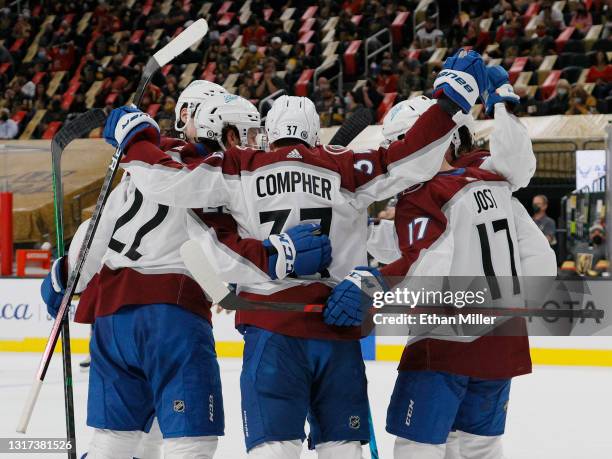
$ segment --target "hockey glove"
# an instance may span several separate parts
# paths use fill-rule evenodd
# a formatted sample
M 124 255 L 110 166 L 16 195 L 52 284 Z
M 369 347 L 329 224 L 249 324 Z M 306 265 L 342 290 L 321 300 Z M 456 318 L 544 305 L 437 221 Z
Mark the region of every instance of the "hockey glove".
M 289 229 L 284 233 L 271 235 L 263 243 L 266 248 L 272 252 L 269 258 L 269 274 L 272 279 L 282 279 L 292 273 L 299 276 L 313 275 L 327 268 L 331 262 L 331 245 L 328 236 L 320 234 L 320 225 L 310 223 L 298 225 Z
M 124 152 L 126 148 L 136 135 L 140 133 L 139 139 L 147 140 L 159 146 L 160 138 L 160 130 L 158 125 L 154 119 L 149 115 L 141 111 L 134 106 L 124 106 L 112 110 L 106 121 L 103 135 L 107 143 L 111 144 L 115 148 L 120 147 Z
M 372 303 L 372 298 L 377 291 L 381 292 L 389 289 L 379 270 L 375 268 L 361 266 L 357 267 L 346 276 L 344 280 L 335 287 L 327 301 L 326 306 L 323 312 L 325 323 L 329 325 L 342 326 L 358 326 L 362 324 L 365 313 Z
M 501 65 L 497 65 L 487 68 L 488 84 L 486 103 L 486 115 L 492 115 L 493 113 L 495 104 L 500 103 L 506 103 L 515 104 L 520 102 L 520 97 L 514 93 L 513 87 L 510 83 L 507 71 Z
M 486 68 L 480 54 L 474 51 L 467 51 L 460 49 L 456 54 L 446 60 L 443 69 L 439 73 L 434 83 L 434 97 L 438 98 L 443 94 L 459 106 L 464 113 L 469 113 L 471 109 L 481 95 L 485 92 L 488 85 Z
M 61 257 L 54 262 L 50 271 L 43 281 L 41 288 L 41 296 L 47 307 L 47 311 L 50 316 L 54 318 L 57 316 L 66 287 L 62 268 L 64 257 Z

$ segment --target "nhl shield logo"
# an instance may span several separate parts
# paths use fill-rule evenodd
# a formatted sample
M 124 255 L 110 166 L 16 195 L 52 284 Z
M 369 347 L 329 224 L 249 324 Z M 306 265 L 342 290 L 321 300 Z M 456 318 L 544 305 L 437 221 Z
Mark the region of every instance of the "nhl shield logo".
M 182 400 L 174 400 L 173 403 L 173 408 L 175 412 L 179 413 L 183 413 L 185 410 L 185 402 Z
M 360 417 L 358 416 L 350 416 L 349 421 L 349 427 L 356 430 L 360 428 Z

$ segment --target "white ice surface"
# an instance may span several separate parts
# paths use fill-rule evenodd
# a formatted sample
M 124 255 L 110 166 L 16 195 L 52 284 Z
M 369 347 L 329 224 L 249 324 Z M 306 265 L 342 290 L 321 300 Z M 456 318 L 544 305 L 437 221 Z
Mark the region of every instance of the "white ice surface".
M 536 367 L 532 375 L 516 378 L 513 383 L 504 445 L 507 459 L 612 459 L 612 368 L 564 367 Z M 16 437 L 15 427 L 32 378 L 38 365 L 39 355 L 23 353 L 16 354 L 0 353 L 0 437 Z M 63 392 L 61 381 L 61 357 L 57 354 L 48 373 L 26 437 L 61 437 L 64 433 Z M 221 363 L 226 422 L 226 436 L 220 440 L 216 459 L 236 459 L 244 457 L 240 412 L 239 378 L 241 361 L 237 359 L 221 359 Z M 381 459 L 392 459 L 393 438 L 384 429 L 387 405 L 395 378 L 395 364 L 387 362 L 367 362 L 370 397 Z M 84 356 L 74 356 L 74 369 L 77 440 L 79 455 L 86 450 L 92 431 L 85 426 L 87 387 L 87 373 L 80 373 L 78 365 Z M 66 457 L 63 455 L 20 455 L 14 458 L 38 457 L 46 459 Z M 315 454 L 304 452 L 303 457 L 314 458 Z M 370 455 L 364 449 L 364 458 Z M 0 455 L 2 459 L 10 456 Z

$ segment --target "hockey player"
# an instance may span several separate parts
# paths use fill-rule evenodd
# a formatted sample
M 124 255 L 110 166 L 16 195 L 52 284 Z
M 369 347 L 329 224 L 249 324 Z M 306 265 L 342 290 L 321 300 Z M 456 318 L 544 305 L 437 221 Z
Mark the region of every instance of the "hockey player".
M 395 227 L 401 251 L 400 259 L 381 269 L 383 276 L 479 276 L 556 275 L 555 256 L 520 204 L 511 198 L 510 187 L 499 175 L 471 167 L 455 168 L 445 161 L 438 175 L 421 186 L 406 190 L 401 196 L 396 207 Z M 503 432 L 511 377 L 531 371 L 527 336 L 484 336 L 470 343 L 457 343 L 427 339 L 410 344 L 404 350 L 394 391 L 387 415 L 387 431 L 396 435 L 395 458 L 441 459 L 445 457 L 447 439 L 452 428 L 457 430 L 460 457 L 466 459 L 498 459 L 502 458 L 501 437 Z M 329 316 L 346 316 L 359 323 L 363 316 L 361 292 L 348 280 L 337 286 L 328 302 Z M 501 73 L 494 71 L 489 73 L 493 82 L 487 104 L 488 111 L 496 110 L 496 117 L 506 112 L 503 102 L 513 100 L 495 85 Z M 491 197 L 492 205 L 479 206 L 477 200 L 484 193 Z M 446 157 L 453 158 L 460 149 L 450 148 Z M 516 146 L 526 141 L 522 138 L 514 139 Z M 511 321 L 501 327 L 512 326 Z
M 194 80 L 181 92 L 175 106 L 175 130 L 189 140 L 194 140 L 195 133 L 193 131 L 193 125 L 190 133 L 185 133 L 188 122 L 192 119 L 196 109 L 199 105 L 210 97 L 218 95 L 228 94 L 224 87 L 212 82 L 205 80 Z
M 405 139 L 374 151 L 354 152 L 343 148 L 317 146 L 318 116 L 311 101 L 303 98 L 281 97 L 274 104 L 265 121 L 271 152 L 231 149 L 213 154 L 199 165 L 187 166 L 173 161 L 158 148 L 156 136 L 144 132 L 127 147 L 122 163 L 145 195 L 165 205 L 191 207 L 225 205 L 240 225 L 251 237 L 274 240 L 282 248 L 283 236 L 272 237 L 298 221 L 320 221 L 322 231 L 329 234 L 336 247 L 332 263 L 319 279 L 303 280 L 289 278 L 262 283 L 239 285 L 240 294 L 247 298 L 265 301 L 302 302 L 319 302 L 328 296 L 330 287 L 346 273 L 348 267 L 365 263 L 365 211 L 372 201 L 395 195 L 399 190 L 429 178 L 438 169 L 456 126 L 460 111 L 467 113 L 485 87 L 485 70 L 480 56 L 470 51 L 459 56 L 440 85 L 446 96 L 422 116 Z M 360 330 L 326 325 L 319 314 L 239 311 L 237 320 L 245 335 L 244 363 L 241 378 L 245 438 L 250 457 L 299 458 L 305 417 L 310 421 L 312 443 L 320 457 L 356 458 L 361 456 L 360 442 L 368 442 L 366 381 L 359 346 Z
M 448 152 L 447 160 L 455 167 L 479 167 L 501 175 L 511 185 L 511 190 L 515 191 L 526 186 L 535 172 L 536 161 L 531 142 L 526 129 L 519 119 L 511 114 L 506 105 L 512 106 L 520 100 L 509 83 L 508 73 L 500 66 L 487 67 L 487 72 L 490 83 L 489 92 L 500 96 L 489 99 L 486 110 L 489 115 L 495 114 L 492 132 L 490 138 L 490 150 L 474 149 L 471 141 L 475 136 L 472 125 L 469 121 L 454 134 L 452 143 L 453 149 Z M 382 133 L 385 140 L 383 144 L 387 144 L 402 137 L 404 132 L 434 103 L 425 96 L 419 96 L 396 104 L 383 119 Z M 393 220 L 371 221 L 369 227 L 368 252 L 378 261 L 387 265 L 398 259 L 401 254 Z
M 164 441 L 165 457 L 211 458 L 216 448 L 217 436 L 223 434 L 223 411 L 219 374 L 210 322 L 210 306 L 199 287 L 186 272 L 178 251 L 187 236 L 185 225 L 186 210 L 159 205 L 145 198 L 126 174 L 117 188 L 111 193 L 83 272 L 81 289 L 86 285 L 77 312 L 76 321 L 95 323 L 91 346 L 92 359 L 88 403 L 88 425 L 95 428 L 88 458 L 131 458 L 143 430 L 147 430 L 154 415 L 158 418 Z M 269 280 L 268 269 L 276 273 L 276 257 L 258 240 L 239 238 L 234 220 L 216 209 L 212 212 L 198 212 L 216 230 L 219 249 L 213 255 L 227 262 L 223 265 L 231 270 L 234 261 L 225 254 L 224 247 L 236 246 L 261 278 Z M 329 264 L 330 252 L 327 237 L 312 235 L 312 226 L 302 226 L 287 231 L 295 252 L 297 274 L 314 274 Z M 239 146 L 243 138 L 240 133 L 259 126 L 259 116 L 253 105 L 245 101 L 234 114 L 234 122 L 217 139 L 231 146 Z M 69 262 L 57 260 L 41 291 L 51 314 L 57 313 Z M 206 142 L 194 145 L 161 138 L 161 144 L 173 148 L 168 152 L 178 161 L 189 163 L 207 155 L 205 143 L 211 148 L 219 148 L 215 138 L 207 136 Z M 200 130 L 189 116 L 183 129 L 198 137 Z M 86 227 L 84 223 L 74 237 L 72 248 L 78 249 Z M 69 257 L 73 262 L 77 250 L 71 250 Z

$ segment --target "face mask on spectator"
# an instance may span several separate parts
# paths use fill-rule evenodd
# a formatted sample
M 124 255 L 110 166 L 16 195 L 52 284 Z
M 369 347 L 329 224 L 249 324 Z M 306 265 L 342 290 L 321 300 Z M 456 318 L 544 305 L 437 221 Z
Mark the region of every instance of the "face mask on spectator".
M 249 50 L 251 53 L 255 53 L 257 50 L 257 49 L 256 45 L 251 45 L 249 46 Z
M 539 206 L 535 204 L 534 205 L 533 203 L 532 208 L 535 213 L 537 213 L 541 210 L 540 206 Z
M 577 98 L 574 98 L 574 103 L 577 104 L 581 104 L 583 103 L 583 99 L 579 97 L 575 97 Z
M 3 112 L 0 116 L 0 121 L 5 122 L 8 120 L 8 114 L 5 112 Z
M 557 93 L 561 96 L 563 96 L 567 94 L 567 89 L 563 88 L 559 88 L 557 91 Z
M 600 235 L 594 235 L 592 239 L 592 243 L 595 245 L 601 245 L 603 242 L 603 237 Z
M 352 103 L 352 99 L 348 96 L 346 96 L 345 95 L 344 100 L 345 105 L 350 105 Z

